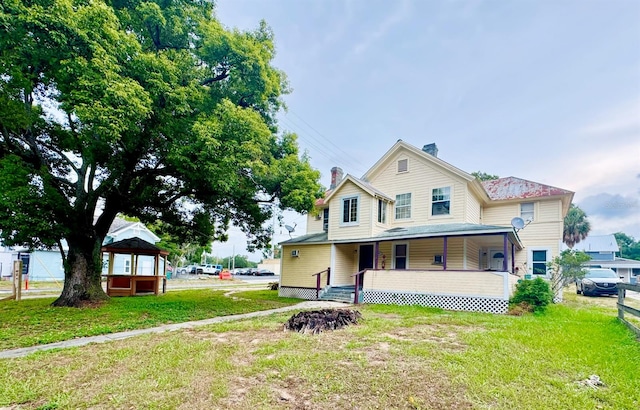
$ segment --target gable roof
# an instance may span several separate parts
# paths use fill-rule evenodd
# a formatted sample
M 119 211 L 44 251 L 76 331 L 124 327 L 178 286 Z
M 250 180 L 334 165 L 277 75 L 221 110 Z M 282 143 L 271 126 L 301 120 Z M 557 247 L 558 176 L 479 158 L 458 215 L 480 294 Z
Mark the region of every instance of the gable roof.
M 418 148 L 399 139 L 362 177 L 363 180 L 367 181 L 381 166 L 398 152 L 404 149 L 409 151 L 427 161 L 435 164 L 459 177 L 468 181 L 472 181 L 476 178 L 474 176 Z
M 393 201 L 393 199 L 384 193 L 367 182 L 364 181 L 349 174 L 340 182 L 336 188 L 329 192 L 329 193 L 324 199 L 323 203 L 325 203 L 336 193 L 348 182 L 353 183 L 364 191 L 368 193 L 373 197 L 377 197 L 385 199 L 389 201 Z

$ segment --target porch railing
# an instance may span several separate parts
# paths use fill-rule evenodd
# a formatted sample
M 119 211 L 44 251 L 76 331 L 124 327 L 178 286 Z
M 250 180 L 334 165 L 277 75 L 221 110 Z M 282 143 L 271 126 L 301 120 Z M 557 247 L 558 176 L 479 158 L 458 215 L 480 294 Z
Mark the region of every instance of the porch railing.
M 355 281 L 354 300 L 354 304 L 359 304 L 359 297 L 360 289 L 363 285 L 364 275 L 367 269 L 365 269 L 360 271 L 355 274 L 351 275 L 351 277 L 355 277 Z
M 329 286 L 330 282 L 330 267 L 327 268 L 327 269 L 312 275 L 310 276 L 316 276 L 316 300 L 318 300 L 321 287 L 321 278 L 324 273 L 327 273 L 326 279 L 326 285 Z

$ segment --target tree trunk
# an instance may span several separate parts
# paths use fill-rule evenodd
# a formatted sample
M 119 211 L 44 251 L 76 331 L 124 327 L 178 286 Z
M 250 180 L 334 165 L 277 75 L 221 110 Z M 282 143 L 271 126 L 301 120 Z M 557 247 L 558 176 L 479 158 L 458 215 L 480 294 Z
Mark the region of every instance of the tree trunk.
M 59 298 L 53 302 L 53 306 L 76 307 L 81 307 L 88 304 L 108 299 L 108 297 L 102 288 L 101 280 L 102 266 L 101 239 L 94 237 L 68 239 L 69 250 L 67 255 L 67 259 L 64 265 L 65 275 L 64 288 Z

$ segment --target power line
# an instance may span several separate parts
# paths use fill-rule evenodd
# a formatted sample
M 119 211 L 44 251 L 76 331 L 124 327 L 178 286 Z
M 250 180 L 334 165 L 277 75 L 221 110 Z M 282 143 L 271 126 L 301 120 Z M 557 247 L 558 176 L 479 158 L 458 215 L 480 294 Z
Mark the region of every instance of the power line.
M 332 145 L 338 151 L 344 154 L 345 158 L 349 158 L 351 162 L 355 161 L 357 165 L 363 169 L 368 169 L 366 165 L 362 163 L 357 159 L 352 157 L 354 156 L 348 153 L 330 139 L 321 133 L 305 120 L 297 114 L 290 109 L 290 112 L 325 141 Z M 311 137 L 318 141 L 317 139 L 310 134 Z M 287 113 L 284 115 L 288 117 Z M 291 122 L 296 123 L 290 119 Z

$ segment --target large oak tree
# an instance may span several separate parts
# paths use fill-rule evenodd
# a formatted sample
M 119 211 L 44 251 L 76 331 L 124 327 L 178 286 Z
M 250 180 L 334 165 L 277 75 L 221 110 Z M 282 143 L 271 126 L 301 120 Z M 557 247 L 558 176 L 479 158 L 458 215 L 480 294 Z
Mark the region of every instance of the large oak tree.
M 54 305 L 73 306 L 107 297 L 101 287 L 101 243 L 118 212 L 141 219 L 144 223 L 160 220 L 186 242 L 223 239 L 230 223 L 241 227 L 256 246 L 267 243 L 270 235 L 261 227 L 274 210 L 271 204 L 299 211 L 310 210 L 320 191 L 319 173 L 311 168 L 307 158 L 299 153 L 295 135 L 279 135 L 275 116 L 288 89 L 284 73 L 271 66 L 275 51 L 272 32 L 264 23 L 252 33 L 226 29 L 215 17 L 213 2 L 204 0 L 1 0 L 0 5 L 0 226 L 3 243 L 61 248 L 65 269 L 65 287 Z M 69 251 L 62 251 L 65 240 Z

